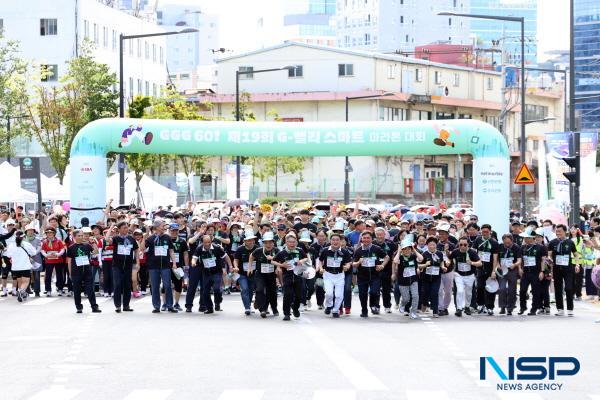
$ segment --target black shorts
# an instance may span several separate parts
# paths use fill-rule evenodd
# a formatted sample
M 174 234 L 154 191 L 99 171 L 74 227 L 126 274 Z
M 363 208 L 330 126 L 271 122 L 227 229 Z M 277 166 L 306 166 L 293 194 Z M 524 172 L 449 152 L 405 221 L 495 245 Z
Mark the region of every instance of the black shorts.
M 13 279 L 24 278 L 30 278 L 31 276 L 31 270 L 22 270 L 14 271 L 13 269 L 12 273 L 12 277 Z

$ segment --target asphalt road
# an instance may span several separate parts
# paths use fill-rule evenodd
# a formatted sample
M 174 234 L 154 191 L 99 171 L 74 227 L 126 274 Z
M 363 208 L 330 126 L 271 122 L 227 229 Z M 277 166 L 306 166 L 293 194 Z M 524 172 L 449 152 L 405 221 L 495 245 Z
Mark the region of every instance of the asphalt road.
M 597 343 L 600 331 L 600 307 L 587 302 L 576 302 L 576 317 L 536 316 L 477 316 L 458 318 L 451 316 L 431 320 L 426 314 L 416 321 L 397 313 L 360 318 L 356 312 L 335 320 L 316 310 L 306 311 L 299 320 L 285 322 L 273 317 L 263 320 L 257 314 L 245 317 L 239 295 L 224 296 L 223 311 L 212 315 L 195 313 L 152 314 L 149 296 L 133 301 L 134 313 L 115 314 L 111 299 L 98 299 L 103 314 L 91 314 L 87 304 L 83 314 L 77 315 L 71 298 L 37 298 L 20 305 L 13 296 L 0 299 L 0 346 L 3 362 L 0 368 L 0 400 L 24 399 L 47 400 L 199 400 L 289 400 L 293 399 L 334 400 L 381 400 L 512 399 L 516 400 L 565 399 L 600 400 L 600 347 Z M 553 382 L 562 384 L 561 391 L 529 391 L 507 392 L 497 390 L 498 379 L 488 367 L 489 380 L 479 380 L 479 360 L 480 356 L 493 356 L 504 369 L 508 356 L 577 356 L 582 366 L 576 376 L 560 377 Z

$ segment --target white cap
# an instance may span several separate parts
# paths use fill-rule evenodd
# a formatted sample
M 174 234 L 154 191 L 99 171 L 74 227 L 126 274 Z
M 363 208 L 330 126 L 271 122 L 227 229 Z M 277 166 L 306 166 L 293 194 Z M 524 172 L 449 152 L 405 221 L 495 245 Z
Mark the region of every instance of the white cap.
M 255 239 L 256 237 L 256 236 L 253 229 L 246 229 L 244 233 L 244 240 L 248 240 Z
M 11 225 L 15 225 L 16 223 L 14 219 L 10 218 L 6 220 L 5 224 L 6 226 Z
M 89 227 L 84 227 L 80 230 L 84 233 L 92 233 L 92 229 Z
M 262 236 L 262 241 L 274 241 L 274 235 L 272 231 L 266 231 Z

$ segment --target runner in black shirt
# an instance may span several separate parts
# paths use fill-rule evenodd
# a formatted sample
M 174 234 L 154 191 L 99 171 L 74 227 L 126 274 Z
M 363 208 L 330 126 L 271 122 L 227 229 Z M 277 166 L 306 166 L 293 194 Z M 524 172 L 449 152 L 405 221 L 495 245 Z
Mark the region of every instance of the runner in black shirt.
M 467 315 L 471 315 L 470 306 L 472 291 L 475 280 L 475 267 L 481 267 L 482 264 L 476 251 L 470 248 L 468 239 L 464 237 L 459 240 L 458 248 L 451 252 L 449 259 L 455 272 L 454 277 L 456 288 L 456 310 L 455 314 L 458 318 L 462 316 L 463 308 Z
M 171 239 L 173 243 L 173 256 L 178 268 L 185 271 L 189 266 L 189 248 L 186 240 L 185 240 L 179 235 L 180 231 L 180 226 L 177 224 L 171 224 L 170 229 Z M 183 287 L 183 276 L 179 277 L 176 275 L 175 270 L 171 270 L 171 280 L 175 294 L 174 295 L 174 308 L 178 311 L 183 311 L 179 303 Z
M 567 312 L 568 316 L 573 316 L 574 282 L 575 273 L 579 272 L 580 265 L 575 263 L 579 254 L 574 242 L 566 236 L 568 230 L 566 226 L 561 224 L 556 226 L 556 234 L 557 238 L 551 241 L 548 245 L 548 256 L 551 260 L 553 265 L 552 274 L 553 272 L 555 295 L 557 312 L 556 316 L 564 316 L 563 289 L 566 296 L 567 308 Z
M 368 317 L 368 302 L 371 308 L 372 314 L 379 314 L 379 310 L 378 306 L 379 302 L 380 286 L 380 273 L 389 261 L 389 257 L 381 247 L 373 244 L 373 234 L 369 231 L 363 231 L 361 234 L 361 244 L 355 249 L 353 257 L 353 267 L 358 268 L 357 275 L 357 279 L 359 291 L 359 297 L 361 304 L 361 317 L 365 318 Z
M 545 278 L 542 266 L 546 263 L 547 249 L 543 246 L 534 242 L 535 234 L 533 227 L 525 229 L 527 230 L 519 236 L 523 237 L 523 244 L 521 248 L 521 261 L 520 276 L 521 276 L 519 297 L 520 301 L 520 310 L 518 314 L 521 315 L 527 310 L 527 294 L 529 286 L 531 286 L 532 298 L 532 304 L 530 312 L 526 315 L 534 316 L 538 310 L 543 312 L 542 299 L 542 283 Z
M 122 220 L 117 226 L 119 234 L 112 237 L 112 245 L 113 249 L 112 262 L 112 272 L 114 287 L 114 299 L 115 310 L 117 313 L 121 312 L 121 306 L 123 306 L 123 311 L 134 311 L 130 307 L 130 303 L 132 288 L 132 277 L 133 265 L 138 263 L 139 247 L 136 241 L 132 236 L 128 234 L 128 223 Z
M 245 231 L 244 238 L 244 246 L 238 247 L 235 253 L 233 262 L 234 266 L 232 271 L 239 274 L 238 282 L 241 289 L 241 297 L 245 311 L 245 315 L 251 315 L 251 306 L 253 295 L 255 288 L 255 283 L 254 276 L 253 276 L 247 272 L 255 268 L 255 266 L 251 264 L 249 259 L 254 250 L 258 248 L 255 243 L 256 237 L 252 229 Z
M 485 312 L 489 315 L 493 315 L 493 310 L 495 303 L 496 293 L 490 293 L 485 289 L 487 279 L 491 277 L 492 279 L 496 278 L 496 270 L 498 263 L 498 259 L 499 243 L 491 236 L 492 230 L 490 224 L 484 224 L 481 228 L 481 235 L 473 241 L 472 246 L 478 253 L 479 257 L 482 262 L 482 267 L 477 270 L 476 278 L 477 280 L 477 305 L 479 306 L 478 313 L 481 314 Z
M 267 318 L 267 308 L 270 304 L 274 316 L 278 316 L 277 297 L 277 284 L 276 280 L 275 267 L 272 262 L 278 251 L 274 244 L 273 232 L 266 232 L 263 236 L 263 247 L 255 249 L 251 255 L 249 261 L 251 269 L 247 273 L 254 276 L 256 287 L 256 302 L 262 318 Z
M 72 280 L 75 306 L 78 313 L 82 313 L 83 307 L 81 300 L 81 293 L 84 289 L 90 303 L 93 313 L 97 313 L 101 312 L 96 302 L 95 294 L 93 289 L 92 272 L 91 257 L 98 254 L 98 247 L 94 244 L 83 243 L 84 237 L 82 230 L 76 230 L 73 234 L 75 242 L 72 246 L 68 248 L 66 253 L 68 270 Z
M 192 267 L 196 267 L 200 263 L 202 270 L 202 293 L 203 299 L 202 304 L 206 307 L 205 314 L 211 314 L 215 311 L 221 311 L 220 305 L 222 301 L 222 286 L 223 268 L 227 265 L 231 265 L 231 262 L 225 251 L 221 246 L 211 243 L 211 235 L 204 235 L 202 238 L 202 245 L 197 247 L 192 259 Z M 210 296 L 212 288 L 214 299 L 214 310 L 212 300 Z
M 309 259 L 306 253 L 301 249 L 297 247 L 297 238 L 292 234 L 286 235 L 286 246 L 275 257 L 272 262 L 277 267 L 283 271 L 283 281 L 284 289 L 283 308 L 284 316 L 283 320 L 290 321 L 290 307 L 295 318 L 300 318 L 300 313 L 299 309 L 302 295 L 303 283 L 303 279 L 301 275 L 302 265 Z
M 434 319 L 439 316 L 439 292 L 441 281 L 441 274 L 447 271 L 446 263 L 444 253 L 438 250 L 437 247 L 438 241 L 436 237 L 429 237 L 426 242 L 427 248 L 423 253 L 423 263 L 421 268 L 423 287 L 423 296 L 424 294 L 423 304 L 425 304 L 429 301 L 433 314 Z
M 511 315 L 516 305 L 517 283 L 519 275 L 519 271 L 521 264 L 521 248 L 513 242 L 513 234 L 504 234 L 502 237 L 502 245 L 500 245 L 498 254 L 499 262 L 498 276 L 499 286 L 499 298 L 500 314 L 504 314 Z

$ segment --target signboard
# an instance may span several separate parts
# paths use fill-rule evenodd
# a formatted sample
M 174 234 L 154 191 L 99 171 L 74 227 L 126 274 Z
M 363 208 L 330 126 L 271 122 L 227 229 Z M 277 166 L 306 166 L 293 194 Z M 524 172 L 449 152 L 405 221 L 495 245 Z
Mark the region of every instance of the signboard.
M 39 158 L 35 157 L 24 157 L 20 159 L 20 178 L 21 188 L 34 193 L 38 194 L 38 198 L 40 198 L 41 188 L 40 171 Z
M 236 173 L 237 171 L 236 164 L 227 164 L 225 167 L 225 181 L 228 200 L 237 198 L 236 191 L 236 186 L 237 180 Z M 250 187 L 252 175 L 252 165 L 241 165 L 240 172 L 240 199 L 249 200 L 250 194 Z
M 536 183 L 535 179 L 531 171 L 527 165 L 527 164 L 523 163 L 516 176 L 515 177 L 514 183 L 520 185 L 531 185 Z

